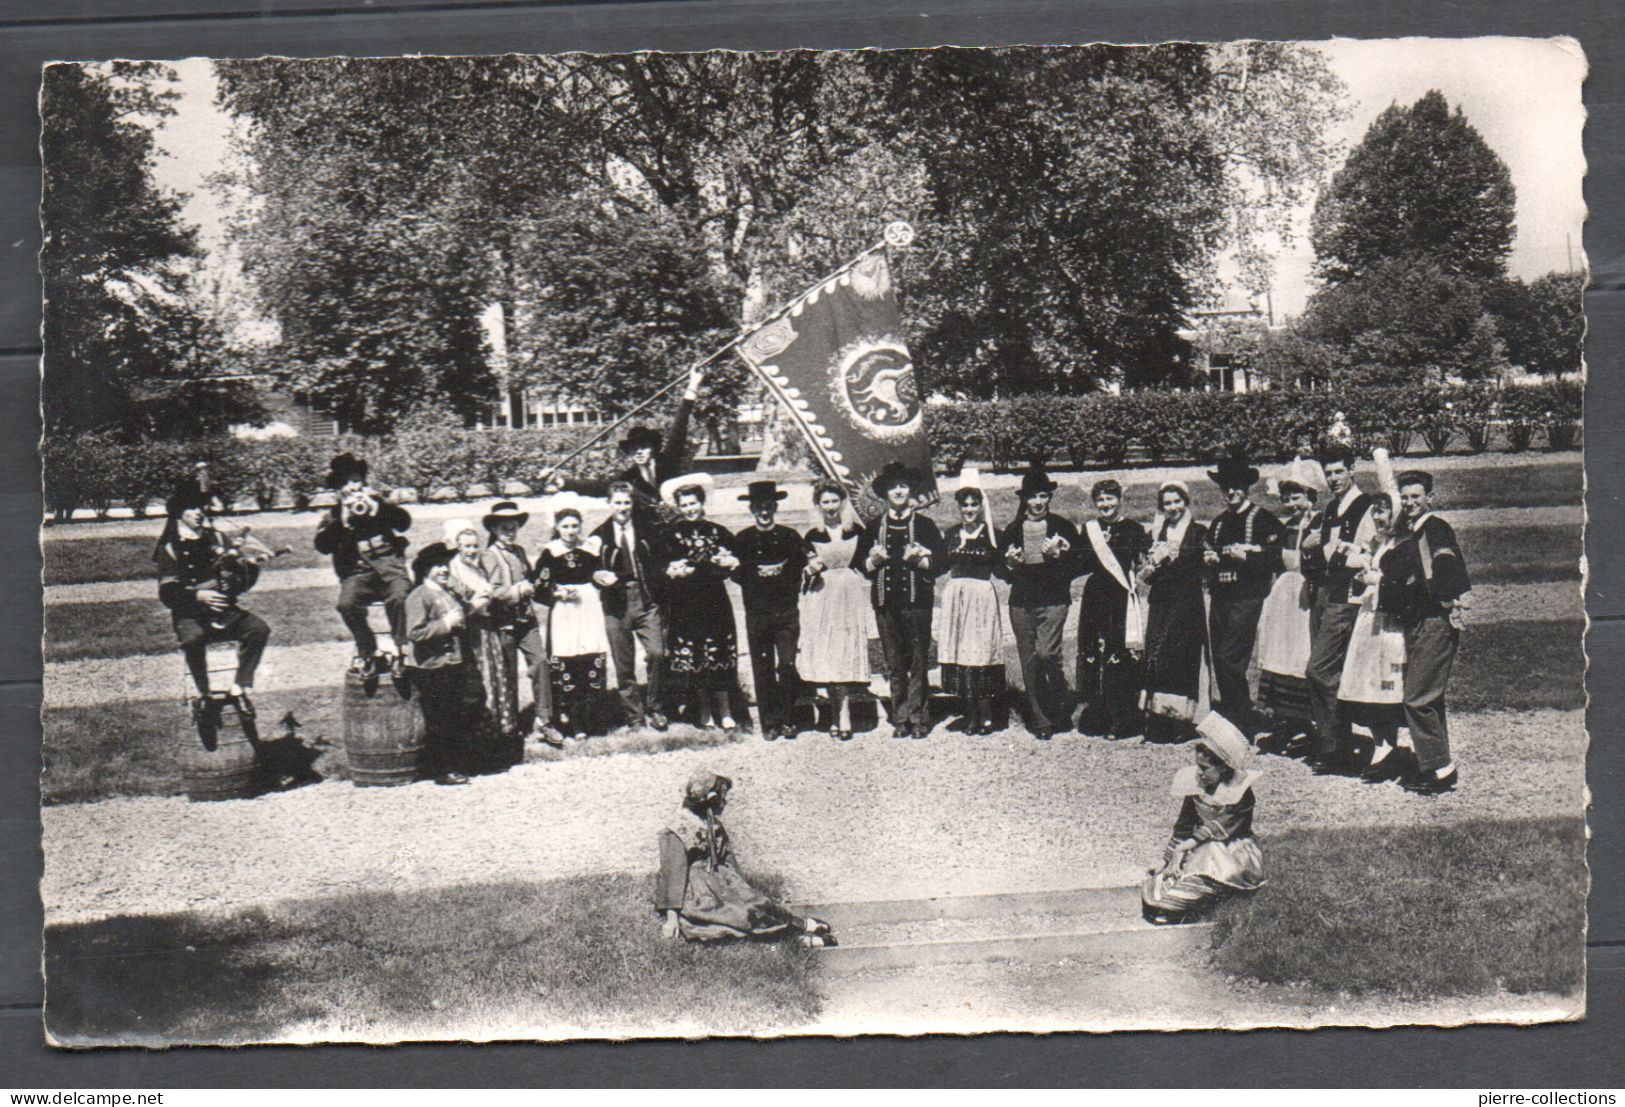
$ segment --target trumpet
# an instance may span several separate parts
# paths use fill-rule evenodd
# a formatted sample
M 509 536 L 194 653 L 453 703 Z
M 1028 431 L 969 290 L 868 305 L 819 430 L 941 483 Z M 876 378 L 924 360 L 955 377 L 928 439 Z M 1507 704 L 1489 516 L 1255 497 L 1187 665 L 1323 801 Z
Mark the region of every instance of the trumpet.
M 377 512 L 379 504 L 377 493 L 369 487 L 363 487 L 345 495 L 342 501 L 344 509 L 350 516 L 367 517 L 373 515 Z

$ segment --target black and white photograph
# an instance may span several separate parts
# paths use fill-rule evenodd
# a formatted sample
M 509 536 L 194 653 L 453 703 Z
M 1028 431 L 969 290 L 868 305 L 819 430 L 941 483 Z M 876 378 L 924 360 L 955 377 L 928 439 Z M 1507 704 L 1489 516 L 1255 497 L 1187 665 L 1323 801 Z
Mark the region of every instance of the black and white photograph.
M 1586 897 L 1583 44 L 1571 38 L 1415 38 L 815 51 L 58 61 L 40 72 L 43 476 L 45 1035 L 55 1047 L 956 1034 L 1562 1022 L 1585 1017 Z

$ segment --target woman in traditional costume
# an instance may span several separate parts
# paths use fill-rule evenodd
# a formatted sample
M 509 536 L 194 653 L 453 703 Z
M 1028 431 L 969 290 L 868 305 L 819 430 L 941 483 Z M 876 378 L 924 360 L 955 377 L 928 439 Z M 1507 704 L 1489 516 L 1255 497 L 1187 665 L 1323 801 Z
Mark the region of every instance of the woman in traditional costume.
M 1141 661 L 1145 645 L 1145 606 L 1135 574 L 1152 543 L 1144 527 L 1121 516 L 1122 488 L 1118 480 L 1098 480 L 1090 492 L 1099 517 L 1085 522 L 1079 555 L 1083 572 L 1088 574 L 1081 598 L 1078 626 L 1077 691 L 1081 704 L 1076 725 L 1080 733 L 1121 739 L 1140 735 L 1144 728 L 1140 678 Z
M 959 699 L 965 719 L 965 733 L 982 735 L 994 733 L 993 704 L 1005 692 L 1005 668 L 1002 652 L 1004 637 L 1002 605 L 992 578 L 1001 572 L 1004 559 L 998 546 L 981 488 L 963 485 L 954 496 L 962 519 L 943 535 L 945 553 L 938 567 L 949 578 L 940 591 L 937 641 L 943 691 Z
M 655 897 L 656 910 L 663 915 L 662 931 L 665 937 L 704 942 L 735 939 L 773 939 L 792 937 L 808 949 L 836 945 L 827 923 L 800 915 L 750 884 L 736 867 L 728 834 L 720 819 L 733 783 L 727 778 L 702 769 L 688 778 L 679 810 L 658 836 L 660 871 Z
M 871 620 L 868 582 L 852 563 L 861 528 L 844 518 L 848 494 L 843 485 L 827 480 L 815 484 L 812 496 L 822 521 L 804 534 L 813 554 L 806 567 L 800 605 L 800 634 L 797 661 L 797 673 L 806 684 L 825 687 L 831 700 L 829 735 L 843 741 L 852 739 L 850 698 L 853 691 L 868 686 L 870 675 L 868 628 Z
M 1202 675 L 1207 639 L 1207 621 L 1203 587 L 1206 528 L 1191 517 L 1189 489 L 1183 482 L 1169 481 L 1158 489 L 1161 518 L 1154 526 L 1153 542 L 1137 575 L 1148 584 L 1146 642 L 1143 671 L 1147 700 L 1146 740 L 1166 742 L 1188 739 L 1202 689 Z
M 703 727 L 708 714 L 726 732 L 738 729 L 730 708 L 737 685 L 737 633 L 734 614 L 725 583 L 739 564 L 731 531 L 705 518 L 706 495 L 713 482 L 708 473 L 671 478 L 661 486 L 662 498 L 676 507 L 680 518 L 663 532 L 657 570 L 665 579 L 667 592 L 662 606 L 667 614 L 667 668 L 674 692 L 694 694 L 698 700 L 694 721 Z
M 1169 793 L 1183 802 L 1159 867 L 1151 870 L 1142 888 L 1143 917 L 1156 925 L 1191 921 L 1230 895 L 1253 892 L 1264 884 L 1262 852 L 1252 829 L 1255 799 L 1251 789 L 1259 774 L 1246 768 L 1252 750 L 1244 734 L 1220 715 L 1211 712 L 1199 723 L 1194 764 L 1177 771 Z
M 470 519 L 449 519 L 444 525 L 445 544 L 454 549 L 456 554 L 449 567 L 452 590 L 467 604 L 470 633 L 469 644 L 484 690 L 486 705 L 502 749 L 487 750 L 487 758 L 495 768 L 495 762 L 505 758 L 514 747 L 520 732 L 518 696 L 516 674 L 507 663 L 505 640 L 494 587 L 482 565 L 483 542 L 481 534 Z
M 469 657 L 474 636 L 469 627 L 467 606 L 453 589 L 450 565 L 458 555 L 444 543 L 434 542 L 420 550 L 412 563 L 416 586 L 406 600 L 406 636 L 413 646 L 412 682 L 423 721 L 423 769 L 439 785 L 468 785 L 466 771 L 477 768 L 470 757 L 471 736 L 480 734 L 484 720 L 483 689 Z
M 552 683 L 555 705 L 577 740 L 586 739 L 595 700 L 616 685 L 615 671 L 609 664 L 609 645 L 598 583 L 593 575 L 605 567 L 599 537 L 582 535 L 583 522 L 580 510 L 574 506 L 554 507 L 555 538 L 544 546 L 538 565 L 538 576 L 548 579 L 552 601 L 550 636 Z
M 1407 776 L 1412 768 L 1397 747 L 1398 730 L 1406 724 L 1403 698 L 1406 655 L 1403 627 L 1398 618 L 1377 608 L 1382 577 L 1381 560 L 1396 545 L 1394 501 L 1386 491 L 1372 494 L 1371 517 L 1376 531 L 1367 550 L 1349 554 L 1345 563 L 1360 570 L 1349 597 L 1358 600 L 1359 606 L 1339 682 L 1339 714 L 1371 733 L 1371 753 L 1361 777 L 1368 783 L 1379 783 Z
M 1312 728 L 1309 685 L 1305 675 L 1311 646 L 1310 615 L 1313 595 L 1312 584 L 1303 574 L 1301 546 L 1304 536 L 1317 526 L 1315 503 L 1325 484 L 1317 463 L 1300 457 L 1271 479 L 1285 507 L 1283 521 L 1286 532 L 1282 554 L 1283 570 L 1274 583 L 1261 611 L 1258 633 L 1258 660 L 1260 668 L 1259 705 L 1272 721 L 1272 731 L 1257 737 L 1273 751 L 1304 751 Z

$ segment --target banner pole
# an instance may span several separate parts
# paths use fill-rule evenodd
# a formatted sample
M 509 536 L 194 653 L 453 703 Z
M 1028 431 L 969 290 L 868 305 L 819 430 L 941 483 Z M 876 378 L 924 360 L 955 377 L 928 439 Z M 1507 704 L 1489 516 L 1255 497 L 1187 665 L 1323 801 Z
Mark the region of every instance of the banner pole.
M 544 471 L 539 479 L 542 484 L 582 454 L 599 443 L 630 419 L 639 414 L 696 372 L 736 349 L 739 344 L 765 326 L 789 312 L 818 286 L 843 274 L 877 251 L 885 249 L 889 240 L 882 238 L 834 270 L 821 277 L 778 309 L 705 357 L 694 363 L 642 402 L 612 423 L 607 425 L 560 461 Z

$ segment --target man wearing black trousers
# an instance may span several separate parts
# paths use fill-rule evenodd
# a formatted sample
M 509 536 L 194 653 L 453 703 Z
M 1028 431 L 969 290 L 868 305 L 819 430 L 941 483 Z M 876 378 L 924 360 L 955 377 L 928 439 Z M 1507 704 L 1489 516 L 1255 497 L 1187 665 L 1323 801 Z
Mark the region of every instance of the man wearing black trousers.
M 629 482 L 615 481 L 607 487 L 611 515 L 592 532 L 601 544 L 604 567 L 594 578 L 600 586 L 608 640 L 627 727 L 646 725 L 659 732 L 667 729 L 663 692 L 665 634 L 663 616 L 656 592 L 659 560 L 655 550 L 656 524 L 637 518 L 634 489 Z M 647 690 L 639 690 L 635 676 L 635 639 L 643 644 L 647 671 Z
M 1259 480 L 1259 471 L 1240 458 L 1226 458 L 1207 476 L 1219 486 L 1227 505 L 1210 526 L 1204 558 L 1211 575 L 1210 636 L 1221 713 L 1246 735 L 1258 730 L 1247 675 L 1257 636 L 1260 615 L 1276 573 L 1280 570 L 1284 530 L 1277 518 L 1249 501 L 1248 490 Z
M 788 496 L 772 480 L 752 481 L 740 500 L 748 503 L 755 524 L 736 534 L 735 554 L 740 563 L 735 575 L 742 591 L 760 729 L 765 740 L 796 737 L 796 729 L 792 720 L 799 684 L 796 661 L 800 630 L 798 602 L 802 573 L 808 559 L 806 543 L 793 529 L 775 524 L 777 505 Z
M 407 511 L 366 486 L 368 463 L 347 452 L 332 458 L 325 486 L 337 491 L 339 499 L 319 522 L 314 543 L 318 552 L 330 555 L 341 586 L 336 609 L 354 638 L 356 654 L 351 668 L 365 676 L 376 673 L 376 637 L 367 621 L 369 604 L 383 601 L 396 650 L 391 659 L 398 677 L 404 672 L 406 598 L 412 588 L 403 555 L 411 519 Z
M 891 462 L 875 478 L 870 487 L 886 504 L 886 511 L 863 527 L 854 552 L 854 562 L 871 580 L 871 594 L 890 683 L 894 738 L 927 738 L 930 727 L 926 704 L 935 572 L 934 563 L 943 550 L 943 539 L 934 522 L 916 511 L 915 500 L 923 481 L 921 475 L 899 462 Z
M 1350 590 L 1357 571 L 1346 564 L 1348 553 L 1367 548 L 1375 530 L 1370 514 L 1371 499 L 1353 482 L 1354 453 L 1348 446 L 1335 442 L 1328 445 L 1321 458 L 1329 493 L 1319 528 L 1307 532 L 1301 544 L 1305 575 L 1317 581 L 1311 611 L 1311 654 L 1306 668 L 1316 740 L 1312 764 L 1319 773 L 1351 773 L 1359 771 L 1349 721 L 1339 711 L 1338 695 L 1342 671 L 1359 608 L 1358 601 L 1351 602 Z
M 1079 574 L 1080 536 L 1072 523 L 1048 510 L 1057 485 L 1041 467 L 1035 466 L 1024 473 L 1018 494 L 1020 513 L 1000 534 L 997 541 L 1006 558 L 1005 572 L 1010 581 L 1009 614 L 1023 676 L 1029 728 L 1036 739 L 1046 741 L 1070 724 L 1071 694 L 1062 663 L 1064 628 L 1071 601 L 1071 581 Z

